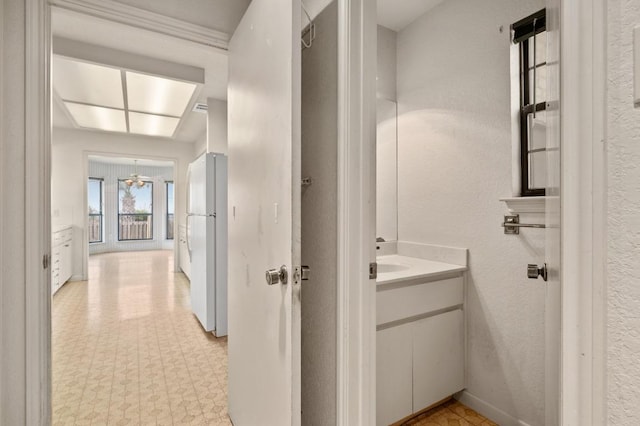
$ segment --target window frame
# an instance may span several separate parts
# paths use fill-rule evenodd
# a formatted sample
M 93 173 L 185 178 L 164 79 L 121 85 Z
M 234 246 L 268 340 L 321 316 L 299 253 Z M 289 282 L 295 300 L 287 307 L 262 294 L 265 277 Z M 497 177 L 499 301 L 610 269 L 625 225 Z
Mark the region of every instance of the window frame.
M 99 203 L 100 209 L 100 214 L 93 214 L 88 211 L 88 218 L 91 218 L 93 216 L 100 216 L 100 239 L 95 241 L 88 240 L 88 244 L 93 244 L 104 243 L 104 219 L 105 221 L 104 212 L 104 178 L 93 177 L 89 177 L 87 184 L 91 181 L 98 181 L 100 184 L 100 199 Z M 89 235 L 90 236 L 89 232 L 87 232 Z M 87 208 L 89 207 L 87 204 Z M 90 220 L 89 225 L 90 225 Z
M 529 71 L 542 65 L 546 65 L 546 61 L 542 64 L 535 64 L 531 69 L 529 61 L 529 50 L 535 36 L 546 31 L 546 9 L 542 9 L 537 12 L 513 24 L 511 28 L 513 43 L 518 45 L 519 53 L 519 81 L 520 85 L 519 96 L 519 120 L 520 130 L 519 135 L 520 157 L 520 197 L 545 196 L 546 188 L 530 188 L 529 175 L 530 169 L 529 154 L 538 151 L 529 149 L 530 144 L 529 135 L 528 117 L 535 112 L 546 111 L 546 99 L 534 105 L 530 97 L 531 90 L 529 78 Z
M 125 182 L 126 179 L 117 179 L 118 187 L 117 198 L 118 202 L 117 215 L 117 224 L 118 242 L 135 241 L 150 241 L 154 240 L 154 225 L 153 227 L 154 215 L 153 211 L 154 209 L 154 201 L 153 186 L 154 182 L 149 180 L 143 180 L 145 183 L 145 185 L 150 184 L 151 186 L 151 213 L 120 213 L 120 202 L 121 202 L 119 194 L 120 188 L 120 184 Z M 132 238 L 122 239 L 120 229 L 121 228 L 120 223 L 121 216 L 145 216 L 150 217 L 149 223 L 151 228 L 150 233 L 150 238 Z
M 175 240 L 174 231 L 174 227 L 169 225 L 169 216 L 171 216 L 175 224 L 175 201 L 174 202 L 174 213 L 169 213 L 169 184 L 171 184 L 174 197 L 174 201 L 175 199 L 175 185 L 174 181 L 165 181 L 165 189 L 166 213 L 165 220 L 166 234 L 165 236 L 166 240 Z M 171 236 L 168 234 L 171 230 Z

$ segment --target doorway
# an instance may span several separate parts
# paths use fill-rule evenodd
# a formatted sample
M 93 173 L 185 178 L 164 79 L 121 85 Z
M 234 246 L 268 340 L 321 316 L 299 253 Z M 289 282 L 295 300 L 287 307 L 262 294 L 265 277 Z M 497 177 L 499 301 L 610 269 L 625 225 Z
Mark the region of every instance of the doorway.
M 92 421 L 140 423 L 174 421 L 221 422 L 226 404 L 226 339 L 216 339 L 205 334 L 190 310 L 189 282 L 181 271 L 180 261 L 189 256 L 178 250 L 182 230 L 186 224 L 187 168 L 208 146 L 207 104 L 219 102 L 224 84 L 214 78 L 226 69 L 220 59 L 225 55 L 208 46 L 157 33 L 114 20 L 105 20 L 87 13 L 54 6 L 52 16 L 53 47 L 52 68 L 52 225 L 73 230 L 73 280 L 57 288 L 52 304 L 53 422 Z M 212 396 L 206 408 L 199 404 L 203 391 Z

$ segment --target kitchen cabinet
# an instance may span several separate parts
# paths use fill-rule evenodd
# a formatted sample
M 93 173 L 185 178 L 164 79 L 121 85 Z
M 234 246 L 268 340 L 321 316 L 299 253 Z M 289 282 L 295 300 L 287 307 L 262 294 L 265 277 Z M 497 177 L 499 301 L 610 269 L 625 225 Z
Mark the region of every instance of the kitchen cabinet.
M 178 229 L 179 241 L 179 262 L 180 268 L 187 277 L 187 278 L 191 279 L 190 275 L 191 273 L 191 263 L 189 251 L 187 243 L 187 234 L 186 225 L 181 224 Z
M 71 225 L 52 233 L 51 270 L 51 276 L 52 294 L 54 294 L 71 278 L 73 271 L 73 229 Z

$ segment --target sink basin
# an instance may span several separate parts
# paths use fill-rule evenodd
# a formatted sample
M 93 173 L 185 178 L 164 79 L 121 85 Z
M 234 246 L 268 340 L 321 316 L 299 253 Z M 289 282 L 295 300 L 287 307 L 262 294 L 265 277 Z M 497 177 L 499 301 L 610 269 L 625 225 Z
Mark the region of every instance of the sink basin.
M 384 273 L 397 272 L 410 269 L 410 266 L 402 264 L 396 263 L 389 263 L 381 262 L 383 263 L 378 263 L 377 269 L 378 273 Z

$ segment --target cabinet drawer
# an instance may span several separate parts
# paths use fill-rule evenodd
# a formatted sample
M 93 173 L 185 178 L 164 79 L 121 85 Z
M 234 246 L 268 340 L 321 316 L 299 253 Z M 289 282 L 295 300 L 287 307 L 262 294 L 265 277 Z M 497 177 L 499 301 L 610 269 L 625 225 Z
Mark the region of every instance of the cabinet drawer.
M 425 314 L 431 312 L 463 304 L 463 276 L 458 277 L 406 286 L 385 288 L 378 290 L 376 295 L 377 305 L 377 325 L 383 324 Z
M 73 236 L 73 232 L 72 228 L 68 228 L 52 233 L 52 246 L 57 246 L 62 244 L 66 242 L 70 242 L 71 241 Z

